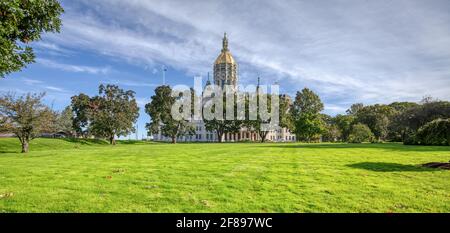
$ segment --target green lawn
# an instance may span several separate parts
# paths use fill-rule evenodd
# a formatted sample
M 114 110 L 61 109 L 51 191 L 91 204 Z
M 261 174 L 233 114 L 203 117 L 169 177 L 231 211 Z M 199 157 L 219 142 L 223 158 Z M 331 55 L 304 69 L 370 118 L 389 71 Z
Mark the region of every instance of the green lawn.
M 431 162 L 445 162 L 450 160 L 450 147 L 404 146 L 400 144 L 260 144 L 256 143 L 228 144 L 166 144 L 135 142 L 122 142 L 113 147 L 98 141 L 74 141 L 39 139 L 32 141 L 29 155 L 18 154 L 20 147 L 17 139 L 0 139 L 0 212 L 384 212 L 450 212 L 450 171 L 422 168 L 420 164 Z

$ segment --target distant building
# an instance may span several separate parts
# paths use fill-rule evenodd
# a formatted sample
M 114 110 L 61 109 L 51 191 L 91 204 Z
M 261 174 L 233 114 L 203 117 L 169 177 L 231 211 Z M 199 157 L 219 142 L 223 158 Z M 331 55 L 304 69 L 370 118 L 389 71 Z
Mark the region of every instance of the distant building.
M 238 65 L 231 53 L 228 47 L 228 39 L 225 33 L 222 43 L 222 48 L 221 52 L 215 61 L 213 69 L 214 71 L 214 84 L 218 86 L 231 85 L 237 88 L 238 82 Z M 176 141 L 195 142 L 215 142 L 219 141 L 215 132 L 207 131 L 203 121 L 195 121 L 195 135 L 190 135 L 180 136 Z M 223 136 L 223 142 L 254 141 L 259 141 L 260 137 L 258 133 L 247 129 L 244 127 L 237 133 L 228 133 Z M 291 142 L 296 141 L 295 134 L 292 134 L 287 128 L 283 128 L 279 128 L 271 131 L 267 134 L 266 139 L 267 141 L 280 142 Z M 171 141 L 171 137 L 166 137 L 159 133 L 153 135 L 153 140 L 158 141 Z M 206 85 L 210 84 L 209 78 Z
M 45 138 L 68 138 L 73 136 L 71 135 L 66 132 L 60 131 L 62 132 L 50 133 L 42 133 L 40 136 L 40 137 Z
M 0 133 L 0 138 L 6 138 L 15 137 L 15 134 L 11 133 Z

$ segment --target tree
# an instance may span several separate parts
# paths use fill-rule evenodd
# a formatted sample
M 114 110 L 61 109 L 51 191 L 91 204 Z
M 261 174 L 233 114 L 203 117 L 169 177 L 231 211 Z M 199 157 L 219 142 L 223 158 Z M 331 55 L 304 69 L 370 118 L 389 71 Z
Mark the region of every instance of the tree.
M 279 111 L 280 123 L 280 127 L 289 129 L 292 132 L 296 131 L 295 130 L 295 125 L 292 112 L 293 110 L 293 104 L 290 97 L 287 95 L 280 95 L 279 102 Z
M 72 127 L 74 130 L 77 136 L 81 136 L 86 138 L 89 134 L 90 117 L 91 100 L 89 96 L 85 94 L 81 93 L 79 95 L 71 97 L 71 107 L 73 114 L 72 123 Z
M 445 119 L 450 118 L 450 102 L 446 101 L 437 101 L 430 98 L 425 98 L 420 104 L 416 104 L 411 106 L 402 112 L 394 116 L 391 126 L 390 124 L 391 129 L 401 134 L 402 141 L 406 144 L 416 144 L 417 142 L 416 135 L 419 129 L 427 123 L 440 118 Z
M 324 123 L 320 114 L 320 112 L 324 109 L 324 105 L 317 94 L 305 87 L 301 92 L 297 92 L 295 100 L 293 105 L 293 109 L 292 113 L 295 124 L 295 132 L 298 140 L 299 139 L 305 140 L 309 142 L 314 138 L 319 136 L 323 129 Z
M 245 121 L 237 120 L 237 103 L 233 101 L 234 111 L 234 120 L 227 120 L 226 117 L 227 112 L 226 105 L 226 93 L 224 93 L 223 96 L 223 112 L 222 119 L 219 119 L 215 118 L 210 120 L 206 119 L 204 119 L 205 125 L 206 130 L 211 131 L 215 131 L 217 135 L 218 141 L 221 142 L 223 141 L 223 135 L 226 135 L 228 133 L 238 133 L 241 128 L 242 125 L 245 125 L 245 122 L 247 122 L 247 126 L 251 127 L 255 125 L 251 124 L 246 120 Z M 215 105 L 213 104 L 212 106 L 213 114 L 215 114 Z M 256 125 L 259 123 L 253 123 Z
M 352 115 L 345 115 L 337 114 L 333 119 L 334 122 L 337 127 L 341 133 L 342 142 L 343 141 L 348 141 L 349 136 L 351 132 L 352 126 L 353 125 L 355 121 L 355 117 Z
M 48 127 L 52 127 L 53 113 L 49 108 L 42 103 L 42 99 L 45 95 L 44 93 L 38 94 L 33 94 L 29 93 L 25 95 L 17 97 L 11 92 L 0 97 L 0 114 L 3 120 L 2 129 L 1 130 L 5 132 L 11 132 L 15 134 L 21 142 L 22 148 L 22 153 L 27 153 L 29 150 L 29 142 L 40 135 L 42 132 L 51 131 Z
M 304 88 L 301 92 L 297 92 L 293 107 L 294 113 L 296 115 L 303 114 L 301 113 L 317 114 L 324 110 L 324 106 L 320 98 L 320 97 L 311 90 L 307 88 Z
M 411 102 L 394 102 L 388 105 L 398 112 L 403 112 L 413 107 L 417 107 L 418 105 L 417 103 Z
M 374 104 L 376 105 L 366 106 L 358 110 L 356 114 L 357 122 L 367 125 L 373 133 L 377 141 L 385 140 L 388 133 L 388 127 L 390 123 L 390 119 L 393 117 L 394 111 L 392 107 L 386 105 Z
M 91 118 L 90 129 L 93 134 L 99 137 L 105 137 L 109 140 L 110 144 L 115 145 L 115 137 L 125 136 L 131 133 L 135 132 L 134 124 L 139 116 L 139 110 L 135 98 L 135 92 L 130 90 L 126 91 L 115 85 L 102 85 L 99 86 L 99 95 L 92 98 L 90 102 L 90 116 Z
M 349 142 L 354 143 L 370 142 L 373 140 L 374 136 L 370 129 L 367 125 L 359 123 L 356 123 L 352 128 L 351 134 L 350 134 L 349 138 Z
M 450 118 L 450 102 L 446 101 L 429 101 L 422 104 L 414 106 L 405 110 L 398 119 L 400 125 L 401 124 L 406 128 L 413 131 L 417 131 L 420 127 L 433 120 L 440 118 Z
M 417 133 L 417 140 L 418 144 L 427 145 L 433 145 L 446 146 L 450 145 L 450 119 L 436 119 L 426 124 L 419 129 Z
M 5 116 L 1 115 L 0 116 L 0 132 L 4 130 L 6 127 L 6 120 L 7 120 Z
M 0 4 L 0 78 L 4 78 L 8 73 L 19 71 L 28 64 L 34 62 L 35 56 L 32 48 L 26 45 L 30 42 L 40 40 L 42 32 L 60 32 L 61 22 L 60 16 L 64 11 L 58 1 L 54 0 L 1 0 Z
M 294 131 L 295 127 L 291 112 L 292 107 L 292 103 L 290 97 L 286 95 L 279 95 L 279 128 L 286 128 L 290 130 L 290 131 Z M 259 114 L 258 115 L 256 120 L 250 120 L 246 119 L 245 124 L 249 129 L 254 129 L 258 134 L 262 143 L 266 141 L 268 133 L 272 130 L 277 130 L 273 125 L 268 128 L 264 128 L 263 125 L 264 123 L 268 127 L 273 119 L 263 120 Z M 263 98 L 267 98 L 267 108 L 268 112 L 272 112 L 272 99 L 270 94 L 265 94 Z M 257 108 L 257 112 L 260 113 L 261 103 L 262 103 L 259 99 L 259 94 L 257 98 L 258 103 Z
M 185 119 L 177 120 L 172 117 L 171 111 L 172 107 L 177 99 L 176 97 L 172 97 L 172 89 L 168 86 L 160 86 L 155 89 L 155 94 L 151 98 L 151 102 L 145 105 L 145 109 L 146 113 L 150 115 L 151 121 L 152 122 L 145 124 L 149 134 L 156 134 L 160 132 L 163 136 L 172 138 L 172 143 L 176 143 L 177 137 L 184 135 L 190 135 L 194 134 L 195 130 L 192 124 Z
M 341 138 L 342 134 L 339 128 L 334 124 L 326 124 L 323 131 L 322 135 L 322 139 L 323 141 L 334 142 L 338 141 Z
M 306 140 L 304 141 L 310 142 L 313 140 L 317 140 L 322 132 L 324 131 L 324 123 L 322 119 L 319 114 L 305 113 L 303 113 L 297 118 L 295 126 L 296 134 L 297 138 L 301 140 Z
M 257 103 L 255 111 L 256 111 L 256 119 L 252 120 L 248 119 L 250 116 L 249 101 L 250 100 L 246 99 L 246 119 L 242 123 L 244 127 L 245 125 L 248 129 L 256 131 L 258 134 L 262 143 L 266 141 L 268 135 L 271 130 L 275 130 L 280 127 L 293 128 L 293 123 L 291 122 L 290 111 L 291 103 L 289 97 L 285 95 L 278 95 L 278 108 L 279 124 L 277 125 L 274 124 L 274 119 L 269 118 L 265 119 L 261 116 L 262 112 L 266 110 L 269 115 L 272 115 L 272 99 L 273 95 L 262 92 L 256 95 L 256 101 Z M 259 86 L 257 87 L 257 93 L 260 91 Z M 266 100 L 262 100 L 261 97 L 265 99 Z
M 339 128 L 336 124 L 334 117 L 324 114 L 320 114 L 322 115 L 322 119 L 324 123 L 324 125 L 322 133 L 322 140 L 325 141 L 331 142 L 335 142 L 341 139 L 341 136 L 342 134 Z
M 73 135 L 73 114 L 71 106 L 67 106 L 64 110 L 57 115 L 56 122 L 56 130 L 59 132 L 64 132 L 69 135 Z
M 351 109 L 349 109 L 345 112 L 349 115 L 355 115 L 359 112 L 358 111 L 364 108 L 364 105 L 361 103 L 354 103 L 356 104 L 352 104 L 350 108 Z
M 402 141 L 406 138 L 407 129 L 404 124 L 405 121 L 404 117 L 409 118 L 403 115 L 404 112 L 409 110 L 409 109 L 417 107 L 418 105 L 417 103 L 409 102 L 394 102 L 388 105 L 393 109 L 393 114 L 392 114 L 388 128 L 388 132 L 387 139 L 390 141 Z

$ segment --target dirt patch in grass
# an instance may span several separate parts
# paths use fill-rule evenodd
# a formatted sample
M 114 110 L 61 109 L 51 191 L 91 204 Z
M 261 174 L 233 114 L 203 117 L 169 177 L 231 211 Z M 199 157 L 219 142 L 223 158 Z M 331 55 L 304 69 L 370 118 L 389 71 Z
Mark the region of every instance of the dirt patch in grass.
M 428 163 L 421 165 L 424 167 L 432 168 L 445 169 L 450 170 L 450 163 L 446 163 L 434 162 L 430 162 L 432 163 Z

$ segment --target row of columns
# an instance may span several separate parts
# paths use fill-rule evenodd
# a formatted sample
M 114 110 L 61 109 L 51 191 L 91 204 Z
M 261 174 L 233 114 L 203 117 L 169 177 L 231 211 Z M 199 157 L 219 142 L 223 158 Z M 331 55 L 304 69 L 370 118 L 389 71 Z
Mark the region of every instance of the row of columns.
M 222 141 L 235 141 L 248 140 L 255 141 L 260 140 L 259 134 L 254 132 L 240 132 L 238 133 L 228 133 L 224 134 L 224 140 Z

